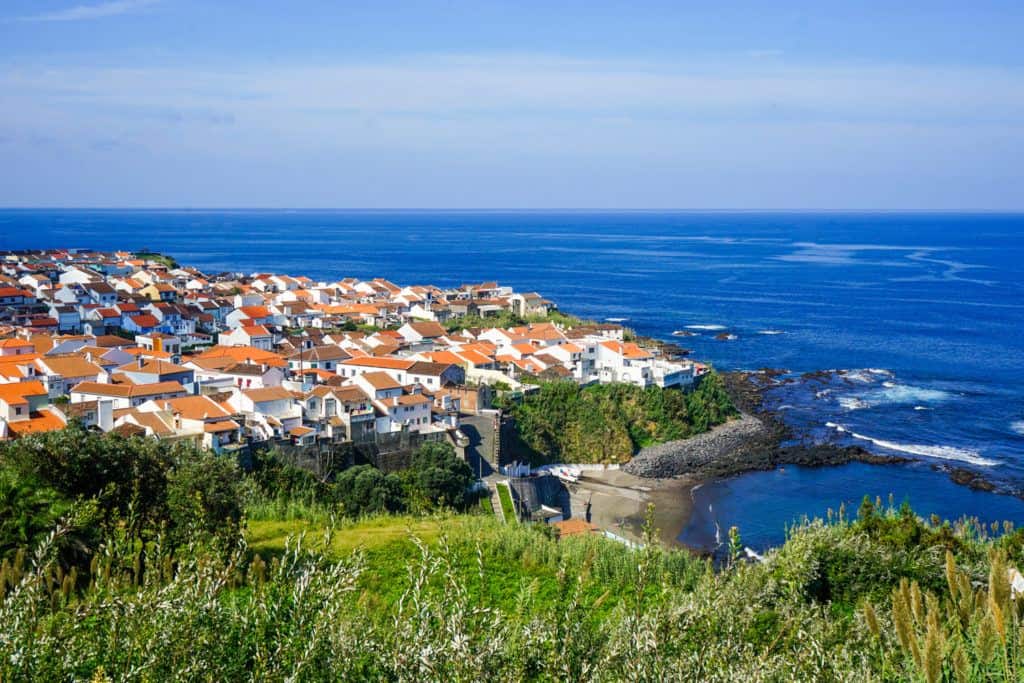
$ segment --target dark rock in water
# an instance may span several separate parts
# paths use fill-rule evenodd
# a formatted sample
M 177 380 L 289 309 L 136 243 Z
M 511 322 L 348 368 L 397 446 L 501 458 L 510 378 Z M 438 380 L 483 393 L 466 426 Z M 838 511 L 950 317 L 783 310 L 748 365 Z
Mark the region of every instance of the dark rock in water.
M 733 340 L 737 337 L 727 332 L 722 332 L 716 335 L 715 335 L 714 339 L 721 341 L 728 341 Z
M 806 372 L 801 375 L 801 379 L 808 381 L 817 381 L 825 383 L 830 382 L 835 374 L 844 375 L 845 371 L 821 370 L 811 372 Z
M 989 492 L 994 492 L 998 489 L 994 483 L 986 478 L 983 474 L 964 468 L 945 465 L 933 465 L 933 470 L 946 472 L 954 483 L 966 486 L 972 489 Z
M 664 343 L 659 346 L 663 354 L 668 357 L 681 357 L 689 355 L 692 351 L 689 349 L 684 348 L 676 344 L 668 343 Z

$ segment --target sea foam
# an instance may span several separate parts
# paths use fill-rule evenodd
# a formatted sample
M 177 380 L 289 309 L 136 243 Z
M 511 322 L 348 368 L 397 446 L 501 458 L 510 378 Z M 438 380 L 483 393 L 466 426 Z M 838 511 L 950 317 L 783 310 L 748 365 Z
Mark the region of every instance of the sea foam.
M 1011 430 L 1020 435 L 1024 435 L 1024 420 L 1019 420 L 1011 423 Z
M 891 382 L 883 382 L 883 388 L 853 395 L 844 396 L 836 399 L 840 406 L 847 410 L 854 410 L 889 405 L 914 405 L 916 410 L 926 410 L 925 404 L 937 403 L 945 401 L 951 398 L 951 393 L 939 390 L 898 384 Z
M 688 329 L 708 331 L 719 331 L 727 329 L 724 325 L 710 324 L 694 324 L 692 325 L 687 325 L 686 328 Z
M 826 422 L 827 426 L 856 439 L 869 442 L 883 449 L 932 458 L 965 462 L 979 466 L 992 466 L 999 465 L 998 461 L 982 457 L 976 450 L 953 447 L 917 444 L 903 444 L 876 438 L 851 431 L 833 422 Z

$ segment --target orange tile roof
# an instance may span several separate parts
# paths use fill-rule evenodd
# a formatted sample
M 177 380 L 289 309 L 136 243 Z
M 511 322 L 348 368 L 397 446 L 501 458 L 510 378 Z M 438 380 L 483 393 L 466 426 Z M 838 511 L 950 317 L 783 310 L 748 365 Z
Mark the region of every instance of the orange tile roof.
M 237 309 L 240 311 L 248 318 L 255 319 L 266 318 L 271 316 L 270 311 L 264 306 L 244 306 Z
M 369 372 L 360 376 L 376 389 L 381 389 L 381 390 L 398 388 L 402 386 L 384 371 L 377 372 Z
M 442 336 L 446 333 L 445 328 L 438 323 L 430 321 L 431 322 L 419 322 L 409 323 L 409 327 L 424 338 L 434 338 Z
M 117 369 L 126 373 L 134 372 L 138 373 L 162 375 L 171 374 L 192 372 L 191 369 L 167 361 L 156 359 L 149 359 L 140 367 L 134 362 L 126 364 Z
M 104 371 L 100 366 L 80 356 L 49 356 L 41 358 L 36 362 L 43 365 L 57 375 L 66 378 L 97 376 Z
M 287 361 L 278 354 L 249 346 L 217 346 L 211 347 L 195 357 L 197 358 L 207 358 L 230 357 L 239 362 L 248 360 L 274 367 L 287 367 Z
M 455 353 L 451 351 L 437 351 L 439 352 L 424 353 L 423 356 L 432 362 L 460 365 L 460 366 L 465 364 L 466 360 Z
M 600 344 L 608 349 L 621 355 L 626 358 L 635 359 L 648 359 L 652 357 L 650 353 L 646 352 L 634 343 L 626 343 L 614 341 L 605 341 Z
M 149 327 L 157 327 L 160 323 L 155 316 L 148 314 L 137 314 L 130 317 L 133 322 L 140 327 L 148 328 Z
M 359 314 L 369 314 L 376 315 L 380 312 L 380 307 L 374 304 L 348 304 L 344 305 L 317 305 L 313 307 L 322 310 L 325 314 L 336 315 Z
M 277 400 L 293 399 L 293 395 L 290 391 L 279 386 L 277 387 L 270 387 L 250 389 L 242 392 L 245 396 L 254 402 L 263 402 Z
M 27 420 L 16 421 L 8 423 L 8 430 L 14 438 L 25 436 L 30 434 L 61 430 L 65 427 L 65 423 L 62 419 L 52 412 L 48 410 L 40 410 L 35 413 Z
M 234 420 L 228 419 L 226 420 L 221 420 L 204 424 L 204 432 L 211 433 L 216 433 L 228 431 L 233 431 L 239 429 L 239 425 Z
M 575 535 L 581 535 L 593 533 L 597 533 L 601 530 L 597 526 L 578 518 L 572 518 L 570 519 L 556 522 L 552 525 L 557 530 L 559 537 L 563 538 Z
M 24 404 L 28 404 L 28 397 L 33 396 L 47 396 L 47 391 L 40 381 L 35 380 L 31 381 L 0 384 L 0 399 L 11 405 Z
M 178 398 L 158 400 L 157 405 L 162 409 L 178 413 L 185 419 L 198 420 L 204 420 L 212 418 L 221 418 L 230 417 L 229 413 L 207 396 L 187 396 Z
M 353 358 L 343 361 L 341 365 L 406 370 L 411 367 L 414 361 L 404 359 L 385 357 L 369 357 L 365 358 Z
M 80 382 L 72 389 L 72 393 L 87 394 L 126 398 L 141 397 L 175 393 L 185 394 L 184 388 L 177 381 L 171 381 L 132 385 L 91 382 Z
M 473 365 L 488 365 L 494 362 L 490 356 L 471 349 L 463 349 L 458 352 L 459 356 L 460 356 Z

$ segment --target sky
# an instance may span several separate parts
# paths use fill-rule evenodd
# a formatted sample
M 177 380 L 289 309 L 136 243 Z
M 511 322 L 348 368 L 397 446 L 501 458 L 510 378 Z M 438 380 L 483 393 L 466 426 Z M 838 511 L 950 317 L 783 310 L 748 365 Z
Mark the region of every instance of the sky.
M 102 207 L 762 209 L 973 210 L 1024 210 L 1024 3 L 973 1 L 832 2 L 828 0 L 755 2 L 456 1 L 230 0 L 3 0 L 0 4 L 0 207 Z

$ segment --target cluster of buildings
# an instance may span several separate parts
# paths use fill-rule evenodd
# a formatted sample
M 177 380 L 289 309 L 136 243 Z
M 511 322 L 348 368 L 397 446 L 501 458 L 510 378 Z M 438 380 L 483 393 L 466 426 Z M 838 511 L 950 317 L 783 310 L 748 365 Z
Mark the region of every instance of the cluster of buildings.
M 477 322 L 497 315 L 539 319 L 551 313 L 554 305 L 536 293 L 521 293 L 493 282 L 447 288 L 397 285 L 385 279 L 316 282 L 308 278 L 271 274 L 207 274 L 154 255 L 67 250 L 0 252 L 0 440 L 61 428 L 73 417 L 104 431 L 192 441 L 218 451 L 251 441 L 280 440 L 304 446 L 322 440 L 363 442 L 398 433 L 454 433 L 462 416 L 488 408 L 494 390 L 527 390 L 535 378 L 558 378 L 580 382 L 626 382 L 642 386 L 687 386 L 703 369 L 699 364 L 667 358 L 661 351 L 626 340 L 621 325 L 582 325 L 571 327 L 545 322 L 509 327 L 462 327 L 458 321 L 469 316 Z

